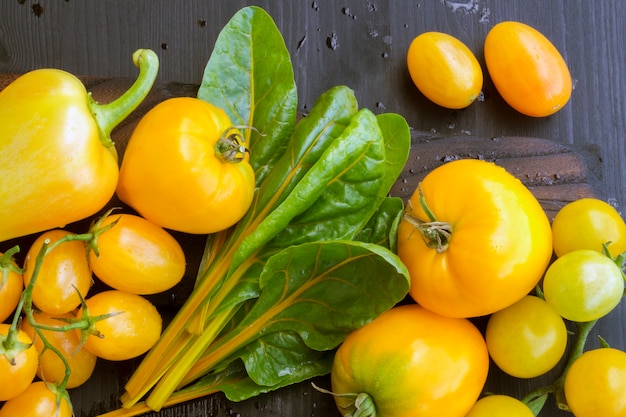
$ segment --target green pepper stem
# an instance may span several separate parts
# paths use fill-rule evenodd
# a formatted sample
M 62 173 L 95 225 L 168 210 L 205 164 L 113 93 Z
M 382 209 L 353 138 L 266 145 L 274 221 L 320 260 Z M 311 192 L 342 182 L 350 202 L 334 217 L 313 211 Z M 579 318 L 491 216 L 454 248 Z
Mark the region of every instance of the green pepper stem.
M 155 52 L 149 49 L 138 49 L 132 56 L 134 64 L 139 68 L 139 75 L 131 87 L 123 94 L 118 98 L 111 102 L 106 104 L 98 104 L 90 95 L 90 107 L 99 127 L 101 141 L 105 147 L 112 147 L 114 144 L 111 138 L 111 133 L 116 126 L 120 123 L 133 111 L 137 108 L 146 97 L 150 91 L 156 79 L 159 66 L 159 61 Z

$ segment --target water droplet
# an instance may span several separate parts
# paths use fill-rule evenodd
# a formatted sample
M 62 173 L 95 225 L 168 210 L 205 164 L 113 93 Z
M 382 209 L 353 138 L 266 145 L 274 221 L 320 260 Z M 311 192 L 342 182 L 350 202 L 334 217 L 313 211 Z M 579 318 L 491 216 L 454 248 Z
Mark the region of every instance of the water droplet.
M 298 43 L 296 51 L 299 51 L 302 47 L 306 41 L 307 40 L 307 36 L 306 35 L 302 37 Z
M 311 7 L 312 7 L 314 11 L 318 11 L 319 9 L 319 7 L 316 1 L 313 1 L 311 5 Z
M 337 36 L 335 32 L 331 33 L 333 34 L 327 36 L 326 45 L 332 50 L 336 50 L 338 46 L 338 41 Z
M 354 20 L 356 19 L 356 15 L 355 15 L 351 12 L 349 7 L 343 7 L 342 9 L 342 13 L 347 16 L 350 17 Z
M 387 52 L 383 52 L 381 56 L 382 56 L 383 59 L 385 59 L 389 58 L 389 54 Z

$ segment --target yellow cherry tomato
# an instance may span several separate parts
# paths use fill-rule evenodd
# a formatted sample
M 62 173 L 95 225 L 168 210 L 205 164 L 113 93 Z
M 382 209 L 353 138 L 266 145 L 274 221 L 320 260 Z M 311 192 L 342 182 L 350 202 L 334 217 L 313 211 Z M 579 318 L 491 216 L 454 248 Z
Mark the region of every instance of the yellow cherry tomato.
M 552 256 L 552 243 L 549 219 L 533 194 L 516 178 L 503 168 L 485 160 L 464 159 L 449 162 L 436 168 L 425 177 L 408 202 L 405 215 L 399 226 L 398 239 L 398 254 L 409 270 L 411 278 L 410 294 L 419 304 L 440 314 L 455 317 L 472 317 L 491 314 L 516 302 L 529 293 L 540 280 Z
M 626 398 L 624 394 L 626 390 L 626 352 L 613 348 L 601 348 L 585 352 L 575 360 L 566 374 L 564 387 L 567 404 L 575 417 L 622 417 L 626 415 Z
M 484 55 L 488 72 L 497 90 L 505 101 L 517 111 L 528 116 L 539 117 L 549 116 L 564 107 L 569 100 L 572 92 L 572 82 L 570 73 L 565 61 L 558 50 L 544 35 L 534 28 L 521 22 L 507 21 L 496 24 L 488 33 L 484 45 Z
M 529 407 L 521 401 L 513 397 L 505 395 L 489 395 L 478 400 L 466 417 L 534 417 L 533 413 Z
M 223 110 L 198 98 L 178 97 L 159 103 L 142 118 L 133 132 L 123 157 L 117 191 L 118 197 L 133 208 L 143 217 L 164 228 L 188 233 L 205 234 L 227 229 L 241 219 L 251 204 L 255 186 L 255 178 L 243 140 L 243 135 L 233 127 L 229 118 Z
M 491 315 L 488 321 L 485 337 L 490 355 L 498 367 L 506 373 L 518 378 L 533 378 L 544 374 L 554 368 L 564 355 L 567 344 L 567 330 L 564 320 L 542 299 L 536 296 L 528 295 L 516 303 Z
M 392 417 L 428 417 L 433 416 L 464 417 L 478 398 L 487 378 L 489 359 L 483 336 L 469 320 L 441 316 L 415 304 L 408 304 L 388 310 L 363 327 L 351 333 L 337 350 L 331 370 L 332 391 L 339 410 L 345 416 L 353 416 L 356 407 L 374 406 L 377 416 Z
M 428 99 L 441 106 L 452 109 L 458 109 L 467 107 L 477 99 L 482 88 L 483 82 L 483 74 L 480 65 L 472 51 L 462 42 L 449 34 L 438 32 L 425 32 L 416 37 L 411 43 L 407 53 L 407 64 L 410 75 L 415 85 Z
M 94 274 L 102 281 L 112 288 L 138 294 L 153 294 L 162 292 L 171 288 L 181 280 L 185 272 L 186 264 L 185 255 L 182 248 L 176 239 L 164 229 L 139 216 L 128 214 L 114 214 L 106 217 L 100 222 L 98 227 L 106 227 L 114 222 L 113 226 L 99 235 L 96 243 L 99 254 L 94 251 L 90 251 L 90 260 Z
M 552 226 L 554 251 L 557 256 L 561 256 L 569 252 L 580 249 L 588 249 L 601 252 L 603 244 L 608 243 L 608 248 L 611 256 L 616 256 L 626 251 L 626 224 L 617 210 L 605 201 L 595 198 L 581 198 L 565 205 L 558 211 L 553 220 Z

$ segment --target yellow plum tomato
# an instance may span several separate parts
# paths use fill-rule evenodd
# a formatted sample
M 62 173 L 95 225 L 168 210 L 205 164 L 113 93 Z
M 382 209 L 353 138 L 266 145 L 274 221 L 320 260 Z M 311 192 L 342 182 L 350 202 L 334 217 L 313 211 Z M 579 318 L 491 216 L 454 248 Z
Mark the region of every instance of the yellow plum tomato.
M 18 272 L 17 266 L 12 259 L 4 259 L 2 254 L 0 252 L 0 259 L 4 260 L 9 264 L 5 265 L 0 263 L 0 322 L 5 321 L 13 313 L 19 302 L 23 289 L 23 278 L 22 274 Z
M 89 265 L 85 242 L 78 240 L 70 240 L 61 243 L 57 246 L 47 251 L 37 275 L 32 294 L 32 302 L 39 310 L 53 314 L 61 314 L 69 312 L 80 306 L 81 296 L 85 298 L 93 282 L 91 269 Z M 74 233 L 60 229 L 53 229 L 40 234 L 30 247 L 25 258 L 24 283 L 28 287 L 35 269 L 37 257 L 45 241 L 49 239 L 50 245 Z
M 66 390 L 61 389 L 54 384 L 41 381 L 36 381 L 29 385 L 23 393 L 16 397 L 6 402 L 0 409 L 0 417 L 73 417 L 72 405 Z
M 398 233 L 398 255 L 408 268 L 411 279 L 410 294 L 417 303 L 439 314 L 452 317 L 475 317 L 491 314 L 518 301 L 530 292 L 540 280 L 552 256 L 552 244 L 550 222 L 539 202 L 523 183 L 503 168 L 485 160 L 463 159 L 446 163 L 434 169 L 426 175 L 409 200 Z
M 407 64 L 410 76 L 419 91 L 431 101 L 443 107 L 453 109 L 459 109 L 467 107 L 477 99 L 481 91 L 483 83 L 483 74 L 479 63 L 472 51 L 460 40 L 448 34 L 439 32 L 426 32 L 417 36 L 410 44 L 407 54 Z
M 561 208 L 555 216 L 552 223 L 553 239 L 553 245 L 556 256 L 561 256 L 569 252 L 579 249 L 589 249 L 602 252 L 603 244 L 607 244 L 611 256 L 617 256 L 626 251 L 626 224 L 618 211 L 608 203 L 596 198 L 581 198 L 568 203 Z
M 362 408 L 373 407 L 378 417 L 464 417 L 479 397 L 487 378 L 489 363 L 488 353 L 483 337 L 476 327 L 467 319 L 444 317 L 415 304 L 406 304 L 388 310 L 366 325 L 350 334 L 336 352 L 331 372 L 332 391 L 339 411 L 345 416 L 355 415 L 356 407 Z
M 488 395 L 478 400 L 467 415 L 466 417 L 534 417 L 533 413 L 529 407 L 521 401 L 513 397 L 506 395 Z
M 532 295 L 528 295 L 512 305 L 494 313 L 489 317 L 485 336 L 487 345 L 490 355 L 498 367 L 506 373 L 517 378 L 533 378 L 544 374 L 554 368 L 564 355 L 567 344 L 567 330 L 564 320 L 541 298 Z
M 484 43 L 484 56 L 488 72 L 498 92 L 510 106 L 522 114 L 533 117 L 543 117 L 551 115 L 563 108 L 570 98 L 572 91 L 572 80 L 567 64 L 558 50 L 550 40 L 536 29 L 524 23 L 513 21 L 506 21 L 495 24 L 488 33 Z
M 112 288 L 138 294 L 153 294 L 165 291 L 179 283 L 185 273 L 186 263 L 184 252 L 177 240 L 167 231 L 151 222 L 139 216 L 131 214 L 112 214 L 103 219 L 99 226 L 106 227 L 115 222 L 113 226 L 100 234 L 97 239 L 97 247 L 98 253 L 91 251 L 90 256 L 91 265 L 94 273 L 99 279 Z
M 17 336 L 13 342 L 7 339 L 10 332 L 10 325 L 0 323 L 0 401 L 6 401 L 20 394 L 27 389 L 34 379 L 36 375 L 38 363 L 38 354 L 29 336 L 21 330 L 17 329 Z
M 55 348 L 62 354 L 69 366 L 71 373 L 65 387 L 69 389 L 80 386 L 90 378 L 95 368 L 97 357 L 91 352 L 81 346 L 81 341 L 77 333 L 73 330 L 61 331 L 62 327 L 68 324 L 61 319 L 72 319 L 76 316 L 71 313 L 53 315 L 42 312 L 34 312 L 33 316 L 37 324 L 58 329 L 58 330 L 40 329 L 47 342 Z M 39 353 L 39 363 L 37 375 L 40 379 L 48 382 L 61 383 L 65 377 L 66 367 L 62 360 L 56 353 L 49 349 L 44 350 L 44 344 L 40 336 L 36 334 L 35 328 L 30 324 L 28 320 L 24 319 L 21 327 L 34 342 L 35 347 Z
M 107 317 L 96 321 L 93 326 L 95 331 L 88 335 L 84 347 L 99 357 L 111 361 L 120 361 L 134 358 L 148 351 L 156 342 L 160 336 L 162 328 L 162 319 L 155 306 L 143 296 L 118 290 L 108 290 L 96 294 L 85 301 L 90 317 L 105 316 Z M 83 316 L 85 309 L 81 308 L 77 314 L 78 319 Z
M 626 352 L 613 348 L 601 348 L 587 351 L 575 360 L 566 374 L 564 388 L 566 400 L 569 408 L 575 417 L 622 417 L 626 415 L 626 364 Z

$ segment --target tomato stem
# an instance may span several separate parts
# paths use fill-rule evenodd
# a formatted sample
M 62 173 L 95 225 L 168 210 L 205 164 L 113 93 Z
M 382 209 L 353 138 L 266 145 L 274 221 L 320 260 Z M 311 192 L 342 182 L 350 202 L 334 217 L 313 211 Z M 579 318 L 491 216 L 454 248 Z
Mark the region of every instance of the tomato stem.
M 349 409 L 350 411 L 344 416 L 351 417 L 377 417 L 377 412 L 373 398 L 368 393 L 336 393 L 317 386 L 315 383 L 311 382 L 312 387 L 318 391 L 335 397 L 346 398 L 354 398 L 354 401 L 347 406 L 341 408 L 345 410 Z
M 223 131 L 215 145 L 215 151 L 218 158 L 224 162 L 231 163 L 238 163 L 244 160 L 246 153 L 250 152 L 244 145 L 245 139 L 239 130 L 239 126 L 232 126 Z
M 427 222 L 412 215 L 413 207 L 410 200 L 408 203 L 403 218 L 412 225 L 415 229 L 419 231 L 426 244 L 429 248 L 435 249 L 438 253 L 442 253 L 447 250 L 452 234 L 453 229 L 451 224 L 447 222 L 439 221 L 427 205 L 426 200 L 421 190 L 421 184 L 418 184 L 417 189 L 419 196 L 420 206 L 428 218 Z

